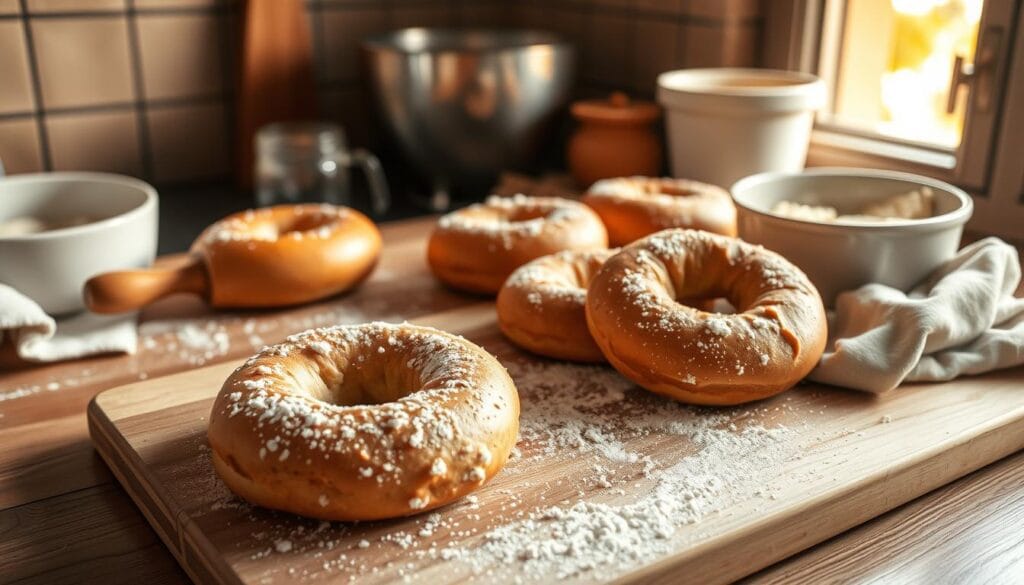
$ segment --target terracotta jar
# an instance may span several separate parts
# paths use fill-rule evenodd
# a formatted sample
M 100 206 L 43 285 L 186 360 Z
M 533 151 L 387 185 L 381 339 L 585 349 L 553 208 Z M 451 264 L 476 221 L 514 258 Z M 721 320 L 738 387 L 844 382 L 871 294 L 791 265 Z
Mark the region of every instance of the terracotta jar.
M 571 107 L 571 114 L 581 123 L 568 143 L 568 159 L 570 170 L 577 184 L 584 189 L 599 179 L 637 175 L 659 176 L 662 160 L 662 145 L 652 126 L 660 115 L 660 109 L 655 103 L 643 101 L 632 101 L 624 93 L 615 92 L 606 100 L 585 100 L 574 102 Z

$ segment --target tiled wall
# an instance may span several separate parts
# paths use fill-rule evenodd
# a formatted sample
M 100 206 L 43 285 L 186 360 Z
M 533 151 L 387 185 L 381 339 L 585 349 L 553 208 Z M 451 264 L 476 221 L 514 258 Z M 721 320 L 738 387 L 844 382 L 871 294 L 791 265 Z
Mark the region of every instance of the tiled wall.
M 0 0 L 0 156 L 9 172 L 87 169 L 129 173 L 163 184 L 207 180 L 226 176 L 230 167 L 235 47 L 239 8 L 233 0 Z M 360 77 L 358 42 L 367 35 L 405 26 L 532 26 L 559 31 L 576 44 L 580 52 L 580 95 L 591 95 L 622 87 L 642 95 L 652 95 L 657 72 L 685 66 L 756 65 L 761 24 L 759 0 L 309 0 L 321 115 L 344 123 L 354 144 L 374 144 L 376 136 Z
M 9 173 L 42 170 L 100 170 L 132 174 L 167 183 L 222 176 L 228 167 L 230 83 L 230 23 L 228 6 L 215 0 L 0 0 L 0 156 Z
M 579 50 L 579 85 L 582 94 L 603 94 L 612 89 L 628 89 L 635 95 L 653 97 L 658 73 L 685 67 L 738 66 L 757 66 L 762 32 L 761 0 L 519 0 L 519 23 L 525 26 L 548 28 L 561 34 L 573 42 Z

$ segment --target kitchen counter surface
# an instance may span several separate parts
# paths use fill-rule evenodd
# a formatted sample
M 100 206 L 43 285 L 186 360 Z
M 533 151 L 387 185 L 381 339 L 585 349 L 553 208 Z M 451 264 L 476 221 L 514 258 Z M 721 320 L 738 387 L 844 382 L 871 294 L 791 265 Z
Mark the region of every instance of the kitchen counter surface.
M 140 348 L 136 355 L 107 356 L 59 364 L 24 368 L 0 373 L 0 583 L 185 583 L 188 579 L 91 447 L 86 427 L 85 406 L 98 391 L 137 380 L 178 372 L 202 365 L 241 358 L 289 333 L 327 322 L 369 300 L 343 296 L 309 307 L 281 311 L 212 313 L 197 300 L 181 297 L 164 301 L 142 313 Z M 1024 575 L 1024 452 L 1017 453 L 745 579 L 747 583 L 888 582 L 1020 583 Z M 385 245 L 399 245 L 423 234 L 433 220 L 421 219 L 384 224 Z M 443 309 L 466 300 L 439 287 L 435 293 L 413 302 Z M 187 234 L 181 242 L 161 242 L 161 250 L 181 250 L 195 234 Z M 193 222 L 200 226 L 208 220 L 196 211 Z M 164 211 L 164 221 L 187 222 Z M 217 217 L 233 209 L 226 208 L 205 212 Z M 422 256 L 410 254 L 407 262 L 422 262 Z M 186 213 L 187 204 L 170 213 Z

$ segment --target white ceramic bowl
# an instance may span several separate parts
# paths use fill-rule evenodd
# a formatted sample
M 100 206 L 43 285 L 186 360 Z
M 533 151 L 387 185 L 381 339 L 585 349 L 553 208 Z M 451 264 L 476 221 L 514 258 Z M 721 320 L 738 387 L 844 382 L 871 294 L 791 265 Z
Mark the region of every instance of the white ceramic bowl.
M 814 168 L 798 173 L 763 173 L 741 179 L 732 186 L 732 195 L 738 209 L 739 236 L 746 241 L 762 245 L 783 255 L 803 270 L 817 287 L 826 305 L 832 307 L 837 294 L 870 283 L 879 283 L 906 291 L 955 254 L 959 247 L 964 225 L 973 213 L 972 199 L 961 189 L 941 181 L 906 173 L 866 169 L 838 168 Z M 780 201 L 833 206 L 842 214 L 854 213 L 869 202 L 923 187 L 930 187 L 935 193 L 935 215 L 926 219 L 893 221 L 875 224 L 851 224 L 821 223 L 781 216 L 770 211 Z
M 83 217 L 96 219 L 86 224 L 19 236 L 0 236 L 0 282 L 8 285 L 36 301 L 50 315 L 61 315 L 83 310 L 82 287 L 87 278 L 102 272 L 151 265 L 156 254 L 158 222 L 158 203 L 156 190 L 145 182 L 129 177 L 102 173 L 61 172 L 12 176 L 0 179 L 0 223 L 27 216 L 54 222 L 61 222 Z
M 673 175 L 727 187 L 739 179 L 755 173 L 774 171 L 800 171 L 804 166 L 815 111 L 825 104 L 826 90 L 824 83 L 814 75 L 790 71 L 732 68 L 687 69 L 663 73 L 658 78 L 658 101 L 665 109 L 666 128 Z

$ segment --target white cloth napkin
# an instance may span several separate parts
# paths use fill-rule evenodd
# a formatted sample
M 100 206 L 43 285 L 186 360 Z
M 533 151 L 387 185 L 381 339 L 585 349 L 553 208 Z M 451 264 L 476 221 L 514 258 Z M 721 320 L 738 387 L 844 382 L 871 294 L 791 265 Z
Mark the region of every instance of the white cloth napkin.
M 966 247 L 908 293 L 873 283 L 838 295 L 834 312 L 829 314 L 829 341 L 821 361 L 808 377 L 814 381 L 876 393 L 888 392 L 906 381 L 946 381 L 961 375 L 980 373 L 1024 364 L 1024 300 L 1013 296 L 1021 278 L 1020 262 L 1015 248 L 996 238 L 987 238 Z
M 9 286 L 0 284 L 0 339 L 9 337 L 13 340 L 18 356 L 24 360 L 45 362 L 72 359 L 102 353 L 118 352 L 123 353 L 134 353 L 137 345 L 136 313 L 113 316 L 103 316 L 87 313 L 72 316 L 56 321 L 42 310 L 38 304 Z

